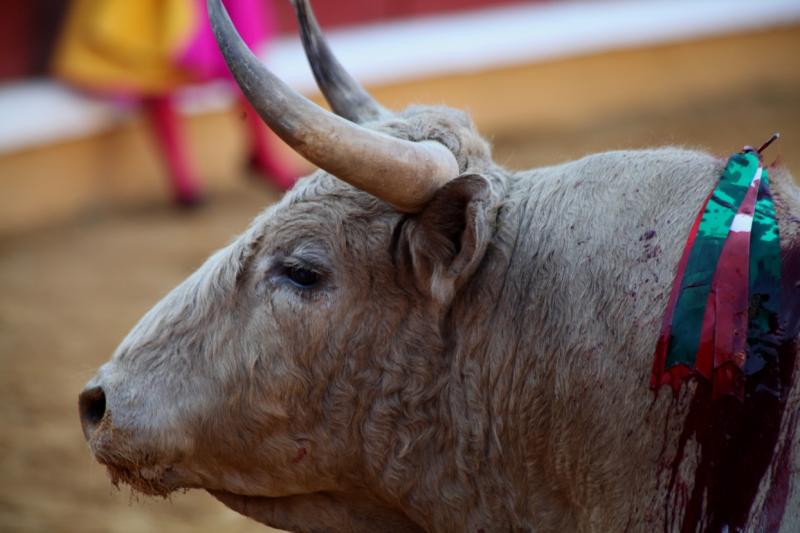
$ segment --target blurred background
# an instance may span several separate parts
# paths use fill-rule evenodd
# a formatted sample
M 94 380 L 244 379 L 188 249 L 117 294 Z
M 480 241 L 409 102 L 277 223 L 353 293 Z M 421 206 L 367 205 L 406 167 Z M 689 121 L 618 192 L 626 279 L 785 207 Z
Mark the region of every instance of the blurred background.
M 294 177 L 312 169 L 259 126 L 209 52 L 202 0 L 0 0 L 0 401 L 0 531 L 264 531 L 199 491 L 175 495 L 169 501 L 131 498 L 126 488 L 116 491 L 87 451 L 76 414 L 77 394 L 140 316 L 215 250 L 245 228 L 251 218 L 279 197 Z M 318 18 L 341 62 L 387 106 L 398 110 L 412 103 L 442 103 L 470 111 L 481 132 L 492 142 L 496 161 L 514 170 L 552 164 L 596 151 L 672 144 L 702 148 L 724 157 L 747 144 L 758 145 L 778 130 L 783 136 L 766 154 L 800 176 L 800 5 L 797 0 L 591 1 L 449 0 L 315 0 Z M 298 39 L 288 0 L 242 0 L 244 23 L 250 9 L 251 45 L 280 77 L 320 103 Z

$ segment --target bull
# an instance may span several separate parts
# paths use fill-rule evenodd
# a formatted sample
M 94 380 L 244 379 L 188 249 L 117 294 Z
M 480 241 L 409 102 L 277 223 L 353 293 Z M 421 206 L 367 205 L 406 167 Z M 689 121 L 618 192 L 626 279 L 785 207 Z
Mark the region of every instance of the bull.
M 209 259 L 143 317 L 78 397 L 82 427 L 92 452 L 113 478 L 145 494 L 164 495 L 185 487 L 205 489 L 232 509 L 271 526 L 299 531 L 507 531 L 798 530 L 800 526 L 800 433 L 797 428 L 800 387 L 794 377 L 800 300 L 800 192 L 787 170 L 771 168 L 783 260 L 780 394 L 749 393 L 743 402 L 710 401 L 702 379 L 693 379 L 676 395 L 648 386 L 652 356 L 676 268 L 694 216 L 721 174 L 725 161 L 706 153 L 676 147 L 603 153 L 552 167 L 516 172 L 499 167 L 466 114 L 446 107 L 415 106 L 394 114 L 378 104 L 346 72 L 331 53 L 305 0 L 294 0 L 306 53 L 332 113 L 303 98 L 268 71 L 240 40 L 219 0 L 208 0 L 209 13 L 218 43 L 236 80 L 265 122 L 295 150 L 320 168 L 255 219 L 245 232 Z M 728 421 L 722 439 L 708 433 Z

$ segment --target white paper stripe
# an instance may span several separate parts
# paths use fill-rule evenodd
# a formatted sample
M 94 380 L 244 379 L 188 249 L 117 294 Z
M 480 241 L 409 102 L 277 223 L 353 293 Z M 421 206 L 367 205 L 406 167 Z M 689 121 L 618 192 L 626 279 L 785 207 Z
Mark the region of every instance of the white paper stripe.
M 747 213 L 737 212 L 731 224 L 730 231 L 733 232 L 751 232 L 753 217 L 752 213 Z M 760 183 L 763 167 L 759 166 L 751 181 L 749 189 L 755 188 L 758 189 Z

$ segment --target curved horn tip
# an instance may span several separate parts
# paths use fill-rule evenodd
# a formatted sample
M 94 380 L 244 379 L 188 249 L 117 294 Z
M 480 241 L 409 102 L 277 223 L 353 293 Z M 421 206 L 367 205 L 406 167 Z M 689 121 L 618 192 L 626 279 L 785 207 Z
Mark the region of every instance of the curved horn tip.
M 362 123 L 388 117 L 393 114 L 382 106 L 350 75 L 333 54 L 319 26 L 309 0 L 292 0 L 304 50 L 318 86 L 331 108 L 336 114 L 353 122 Z
M 239 35 L 220 0 L 206 0 L 212 28 L 220 49 L 237 83 L 266 124 L 281 138 L 301 155 L 331 174 L 404 210 L 414 211 L 420 209 L 443 183 L 458 176 L 458 166 L 454 156 L 444 145 L 402 140 L 361 126 L 322 109 L 277 78 L 250 50 Z

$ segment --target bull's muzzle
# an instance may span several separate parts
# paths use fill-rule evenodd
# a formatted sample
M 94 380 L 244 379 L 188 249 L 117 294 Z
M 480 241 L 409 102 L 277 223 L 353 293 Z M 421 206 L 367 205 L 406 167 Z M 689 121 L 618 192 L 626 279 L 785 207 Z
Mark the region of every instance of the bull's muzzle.
M 100 425 L 106 413 L 106 397 L 103 388 L 98 385 L 93 387 L 87 387 L 79 396 L 79 411 L 82 428 L 86 441 L 90 440 Z

